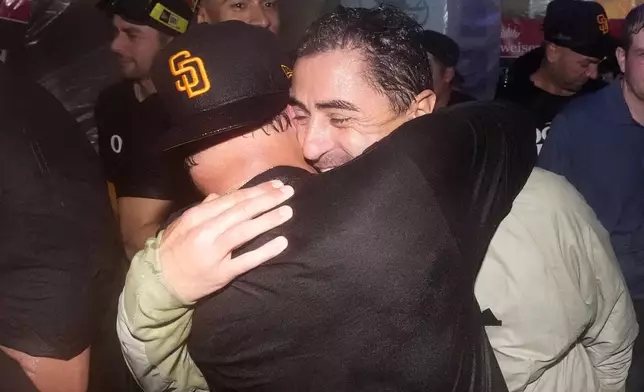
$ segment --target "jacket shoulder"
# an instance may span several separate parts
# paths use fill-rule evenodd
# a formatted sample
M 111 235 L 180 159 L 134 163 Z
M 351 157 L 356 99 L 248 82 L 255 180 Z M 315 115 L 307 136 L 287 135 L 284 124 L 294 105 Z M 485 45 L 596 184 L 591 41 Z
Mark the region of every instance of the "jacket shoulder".
M 515 206 L 527 205 L 538 206 L 540 211 L 552 214 L 574 214 L 589 220 L 596 220 L 596 216 L 581 194 L 564 177 L 541 168 L 534 168 L 525 186 L 518 196 L 515 201 Z

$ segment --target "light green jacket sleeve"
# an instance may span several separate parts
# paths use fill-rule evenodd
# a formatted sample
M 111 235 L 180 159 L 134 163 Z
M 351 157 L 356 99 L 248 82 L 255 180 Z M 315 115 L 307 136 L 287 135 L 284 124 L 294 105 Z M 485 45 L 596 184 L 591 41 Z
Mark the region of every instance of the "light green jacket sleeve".
M 182 303 L 164 283 L 159 260 L 159 246 L 162 232 L 157 237 L 148 240 L 144 249 L 134 256 L 119 303 L 117 329 L 123 353 L 129 368 L 139 384 L 146 392 L 172 391 L 183 392 L 197 392 L 208 391 L 208 387 L 203 376 L 190 357 L 186 343 L 191 329 L 193 308 L 191 304 Z

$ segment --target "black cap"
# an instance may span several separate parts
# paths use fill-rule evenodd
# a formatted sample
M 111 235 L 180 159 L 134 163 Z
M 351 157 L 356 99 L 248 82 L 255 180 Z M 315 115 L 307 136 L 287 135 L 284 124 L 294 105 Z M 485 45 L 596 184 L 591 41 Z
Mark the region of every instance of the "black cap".
M 435 31 L 426 30 L 421 33 L 421 43 L 424 49 L 447 67 L 455 67 L 459 61 L 460 51 L 459 45 L 452 39 L 448 36 Z
M 185 33 L 194 15 L 194 8 L 187 3 L 187 0 L 100 0 L 97 7 L 109 15 L 117 15 L 130 23 L 140 25 L 147 25 L 157 30 L 173 36 L 180 34 Z
M 266 124 L 283 111 L 288 103 L 291 72 L 285 55 L 276 36 L 266 29 L 237 21 L 227 21 L 211 25 L 202 23 L 194 26 L 185 34 L 174 39 L 157 56 L 151 72 L 153 84 L 171 117 L 174 127 L 163 136 L 161 148 L 165 151 L 216 136 L 229 131 L 256 128 Z
M 543 24 L 544 36 L 545 40 L 554 44 L 565 47 L 585 56 L 602 59 L 609 55 L 616 47 L 616 41 L 610 34 L 608 19 L 607 15 L 602 5 L 593 1 L 573 0 L 554 0 L 548 5 Z
M 421 33 L 420 38 L 421 44 L 425 50 L 441 63 L 447 67 L 456 67 L 458 63 L 460 55 L 460 47 L 453 39 L 444 34 L 430 30 L 426 30 Z M 455 84 L 459 85 L 464 82 L 463 76 L 457 71 L 455 71 L 454 78 Z

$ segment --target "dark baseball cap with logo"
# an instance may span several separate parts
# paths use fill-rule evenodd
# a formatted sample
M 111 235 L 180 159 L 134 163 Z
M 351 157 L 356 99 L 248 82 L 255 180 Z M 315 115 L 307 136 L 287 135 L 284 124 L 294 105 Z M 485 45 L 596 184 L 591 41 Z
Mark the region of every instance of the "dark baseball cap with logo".
M 432 30 L 424 30 L 420 35 L 420 40 L 421 44 L 425 50 L 446 67 L 456 67 L 460 57 L 460 47 L 453 39 L 446 35 Z M 463 79 L 462 75 L 457 70 L 455 73 L 455 78 L 457 83 L 462 83 Z
M 565 47 L 585 56 L 602 59 L 610 55 L 616 48 L 616 39 L 610 35 L 609 22 L 607 15 L 602 5 L 594 1 L 572 0 L 554 0 L 548 5 L 543 24 L 544 36 L 545 40 L 559 46 Z
M 173 128 L 164 134 L 160 147 L 165 151 L 214 137 L 232 131 L 254 130 L 270 122 L 284 110 L 289 101 L 290 79 L 292 72 L 288 66 L 288 59 L 276 36 L 267 29 L 236 21 L 228 21 L 215 24 L 199 24 L 192 27 L 187 33 L 172 40 L 157 56 L 151 72 L 152 80 L 173 122 Z
M 186 32 L 190 23 L 194 16 L 195 6 L 191 6 L 186 0 L 100 0 L 97 5 L 99 9 L 105 12 L 110 16 L 117 15 L 130 23 L 140 25 L 146 25 L 170 35 L 175 36 Z

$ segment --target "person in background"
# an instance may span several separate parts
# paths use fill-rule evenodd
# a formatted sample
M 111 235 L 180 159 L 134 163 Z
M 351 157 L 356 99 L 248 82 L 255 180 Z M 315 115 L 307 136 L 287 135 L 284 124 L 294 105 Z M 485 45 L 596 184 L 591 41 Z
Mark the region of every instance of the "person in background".
M 29 391 L 33 387 L 41 392 L 73 392 L 125 390 L 129 376 L 122 358 L 117 351 L 118 345 L 114 327 L 118 289 L 122 286 L 126 268 L 126 262 L 111 211 L 98 158 L 76 121 L 54 97 L 38 84 L 0 64 L 0 192 L 0 345 L 1 355 L 0 372 L 3 376 L 0 390 L 28 377 L 32 386 L 26 385 L 10 391 Z M 24 374 L 5 374 L 19 370 Z
M 266 28 L 275 34 L 279 33 L 280 21 L 278 5 L 280 0 L 237 0 L 233 1 L 227 0 L 201 0 L 197 14 L 199 23 L 215 23 L 230 20 L 239 20 L 248 24 Z
M 456 69 L 460 55 L 460 49 L 457 43 L 449 37 L 443 34 L 429 30 L 425 30 L 421 35 L 421 42 L 423 47 L 427 52 L 430 60 L 434 89 L 436 96 L 436 108 L 446 107 L 460 103 L 467 102 L 475 100 L 475 98 L 456 89 L 454 85 L 462 83 L 462 77 Z
M 563 176 L 578 189 L 611 235 L 611 241 L 632 296 L 639 323 L 644 322 L 644 165 L 642 159 L 644 155 L 644 63 L 641 59 L 644 52 L 644 6 L 638 6 L 631 11 L 626 18 L 621 45 L 616 52 L 623 75 L 606 88 L 575 102 L 558 116 L 552 124 L 552 134 L 545 145 L 539 160 L 539 166 Z M 644 390 L 644 341 L 640 335 L 636 344 L 633 356 L 633 369 L 626 390 L 637 392 Z
M 601 61 L 615 49 L 614 40 L 610 34 L 607 15 L 600 4 L 592 1 L 574 0 L 553 0 L 548 5 L 543 23 L 544 41 L 542 47 L 528 53 L 515 61 L 510 70 L 508 85 L 497 92 L 497 98 L 517 103 L 531 112 L 537 125 L 536 133 L 537 153 L 541 151 L 544 141 L 548 136 L 553 119 L 571 101 L 576 97 L 599 90 L 606 85 L 599 77 L 598 67 Z
M 193 14 L 189 5 L 182 0 L 164 0 L 149 2 L 145 0 L 103 0 L 98 6 L 111 17 L 115 32 L 111 48 L 118 58 L 124 79 L 104 90 L 99 96 L 95 108 L 95 116 L 98 132 L 99 152 L 118 216 L 122 238 L 128 257 L 132 257 L 144 244 L 146 239 L 155 235 L 159 227 L 173 210 L 195 201 L 196 194 L 185 171 L 167 159 L 159 157 L 151 146 L 170 128 L 170 122 L 164 107 L 157 97 L 149 75 L 151 65 L 156 55 L 173 37 L 186 31 Z
M 280 21 L 276 0 L 242 0 L 238 1 L 218 0 L 204 0 L 196 3 L 197 10 L 191 9 L 184 0 L 163 0 L 150 3 L 143 0 L 105 0 L 102 7 L 111 14 L 117 33 L 111 47 L 118 56 L 126 80 L 109 88 L 99 96 L 96 108 L 96 118 L 99 135 L 99 148 L 109 182 L 113 185 L 113 193 L 120 222 L 121 231 L 127 253 L 130 258 L 144 245 L 146 239 L 153 236 L 171 213 L 193 203 L 197 195 L 185 171 L 167 157 L 160 158 L 153 147 L 153 142 L 171 128 L 167 114 L 156 96 L 154 87 L 149 78 L 150 67 L 157 53 L 176 35 L 185 32 L 194 10 L 198 23 L 214 23 L 230 20 L 238 20 L 265 28 L 274 33 L 279 31 Z M 164 8 L 166 17 L 153 11 Z

